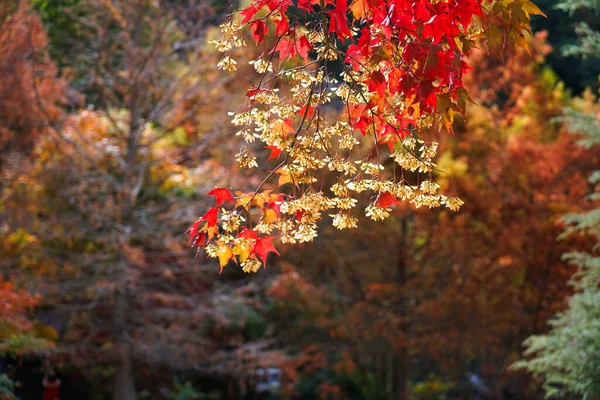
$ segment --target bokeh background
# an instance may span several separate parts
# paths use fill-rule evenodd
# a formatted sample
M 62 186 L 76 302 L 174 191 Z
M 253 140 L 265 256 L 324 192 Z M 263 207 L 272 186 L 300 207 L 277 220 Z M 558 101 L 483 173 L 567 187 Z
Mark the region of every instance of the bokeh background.
M 590 296 L 568 326 L 567 338 L 578 337 L 585 328 L 592 333 L 582 352 L 575 348 L 558 367 L 578 365 L 591 356 L 591 380 L 600 396 L 600 298 L 597 294 L 597 276 L 589 278 L 590 265 L 598 268 L 596 197 L 600 105 L 597 99 L 600 69 L 597 4 L 581 8 L 551 0 L 536 1 L 548 18 L 535 17 L 528 49 L 504 57 L 487 55 L 484 42 L 471 56 L 472 71 L 464 83 L 474 102 L 465 118 L 456 122 L 454 135 L 440 134 L 439 181 L 466 201 L 460 213 L 399 207 L 387 222 L 361 221 L 361 229 L 340 232 L 325 224 L 314 243 L 280 247 L 282 256 L 270 259 L 267 268 L 249 276 L 231 264 L 219 275 L 219 266 L 187 245 L 185 230 L 213 201 L 203 195 L 215 186 L 253 189 L 276 162 L 241 171 L 233 158 L 241 142 L 226 112 L 240 109 L 246 90 L 258 78 L 248 62 L 264 50 L 250 46 L 238 51 L 238 74 L 228 74 L 215 68 L 220 57 L 208 42 L 218 37 L 218 25 L 241 4 L 229 0 L 1 0 L 0 7 L 0 399 L 42 399 L 42 377 L 52 368 L 61 380 L 61 399 L 353 399 L 358 400 L 543 399 L 542 381 L 525 369 L 510 368 L 523 357 L 525 339 L 551 330 L 547 322 L 579 298 L 582 290 Z M 567 283 L 578 272 L 579 287 Z M 583 398 L 560 391 L 558 398 Z M 573 213 L 592 213 L 578 219 Z M 256 150 L 266 158 L 269 150 Z

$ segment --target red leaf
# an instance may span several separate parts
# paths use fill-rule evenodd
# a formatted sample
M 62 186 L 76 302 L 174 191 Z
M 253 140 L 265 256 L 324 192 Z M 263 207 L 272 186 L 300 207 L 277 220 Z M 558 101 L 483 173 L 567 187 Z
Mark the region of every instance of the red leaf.
M 380 193 L 375 203 L 376 206 L 382 208 L 386 208 L 399 203 L 398 199 L 395 196 L 388 192 L 384 192 Z
M 266 269 L 266 265 L 268 253 L 272 252 L 278 255 L 280 255 L 278 251 L 275 248 L 272 243 L 273 236 L 268 236 L 257 239 L 252 252 L 254 254 L 261 258 Z
M 305 35 L 304 35 L 297 41 L 296 45 L 298 54 L 303 58 L 305 62 L 308 62 L 308 53 L 312 48 L 312 46 Z
M 255 100 L 255 96 L 261 92 L 263 92 L 267 91 L 266 89 L 262 89 L 256 86 L 253 86 L 247 91 L 246 96 L 247 97 L 248 97 L 250 101 L 250 104 L 254 104 Z
M 265 33 L 268 33 L 268 28 L 264 21 L 259 19 L 251 23 L 250 26 L 252 31 L 252 35 L 257 45 L 261 44 L 264 40 L 265 36 Z
M 421 82 L 417 96 L 417 99 L 420 101 L 422 110 L 431 110 L 435 109 L 437 100 L 436 92 L 437 88 L 432 85 L 432 80 L 426 80 Z
M 253 86 L 247 91 L 246 96 L 246 97 L 250 98 L 250 99 L 254 97 L 254 96 L 264 90 L 254 86 Z
M 289 29 L 289 21 L 287 17 L 288 16 L 283 15 L 282 17 L 281 15 L 281 19 L 275 19 L 274 21 L 276 25 L 276 29 L 275 34 L 279 36 L 285 34 Z
M 207 195 L 216 197 L 216 206 L 218 206 L 223 203 L 228 201 L 234 204 L 234 200 L 231 193 L 229 189 L 223 188 L 216 188 L 207 193 Z
M 295 38 L 295 31 L 292 29 L 288 30 L 288 34 L 280 38 L 279 42 L 275 48 L 270 52 L 279 52 L 280 64 L 285 60 L 294 56 L 298 53 L 307 63 L 308 59 L 308 53 L 312 48 L 312 46 L 305 35 L 301 36 L 297 41 Z
M 245 228 L 236 236 L 239 238 L 256 239 L 254 240 L 258 239 L 257 233 L 253 230 Z
M 212 227 L 216 225 L 217 221 L 218 213 L 218 209 L 216 208 L 210 208 L 207 213 L 203 215 L 200 219 L 200 220 L 204 221 L 208 221 L 207 222 L 208 227 Z
M 423 2 L 416 2 L 415 9 L 415 19 L 422 21 L 426 21 L 430 19 L 431 18 L 431 14 L 429 10 L 427 8 L 425 3 Z
M 294 40 L 287 39 L 282 37 L 276 47 L 271 52 L 279 52 L 280 64 L 288 58 L 293 57 L 296 53 L 296 46 Z M 290 33 L 290 36 L 293 32 L 293 29 Z
M 380 97 L 384 97 L 386 88 L 387 86 L 387 82 L 385 76 L 379 71 L 374 71 L 370 76 L 370 78 L 364 82 L 368 85 L 369 92 L 377 92 Z
M 267 160 L 268 161 L 271 159 L 278 158 L 282 152 L 282 150 L 276 146 L 265 146 L 265 148 L 271 149 L 272 152 Z
M 466 28 L 470 24 L 473 15 L 481 16 L 482 14 L 481 6 L 477 0 L 465 0 L 461 1 L 458 1 L 456 5 L 452 10 L 453 15 L 458 17 L 463 28 Z
M 297 114 L 302 116 L 306 115 L 306 118 L 312 118 L 312 116 L 314 116 L 316 108 L 317 107 L 312 106 L 308 106 L 308 104 L 305 104 L 302 108 L 297 111 Z
M 309 12 L 314 12 L 314 9 L 311 7 L 315 4 L 318 4 L 318 1 L 314 0 L 298 0 L 298 5 L 296 6 L 300 9 L 305 10 Z
M 200 232 L 197 236 L 193 243 L 193 246 L 198 247 L 204 246 L 206 237 L 206 233 L 204 232 Z
M 371 56 L 372 52 L 372 42 L 371 33 L 369 29 L 365 27 L 362 29 L 357 43 L 349 46 L 346 52 L 346 57 L 345 61 L 351 64 L 355 69 L 359 69 L 362 63 Z
M 328 11 L 327 13 L 330 17 L 330 26 L 329 33 L 335 32 L 339 39 L 343 41 L 345 37 L 351 37 L 351 33 L 348 27 L 347 13 L 348 9 L 347 0 L 335 0 L 335 9 Z
M 281 205 L 283 202 L 283 196 L 280 194 L 271 199 L 271 201 L 267 204 L 277 213 L 278 217 L 280 215 L 280 211 Z
M 186 233 L 189 232 L 189 240 L 188 244 L 189 246 L 192 242 L 197 233 L 199 228 L 202 221 L 203 220 L 199 219 L 186 231 Z
M 240 14 L 244 16 L 244 17 L 241 23 L 244 24 L 251 20 L 258 11 L 258 10 L 255 6 L 251 5 L 240 12 Z

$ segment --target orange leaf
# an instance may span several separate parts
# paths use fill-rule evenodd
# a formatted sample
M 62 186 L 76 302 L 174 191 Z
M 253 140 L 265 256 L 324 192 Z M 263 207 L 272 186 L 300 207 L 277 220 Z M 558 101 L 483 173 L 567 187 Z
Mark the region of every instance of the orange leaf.
M 264 221 L 267 223 L 271 223 L 275 222 L 279 219 L 278 216 L 278 215 L 275 210 L 269 208 L 265 210 L 264 217 Z
M 293 121 L 290 119 L 286 119 L 284 120 L 280 120 L 276 122 L 273 123 L 273 131 L 284 138 L 286 138 L 289 134 L 297 132 L 296 131 L 292 125 Z

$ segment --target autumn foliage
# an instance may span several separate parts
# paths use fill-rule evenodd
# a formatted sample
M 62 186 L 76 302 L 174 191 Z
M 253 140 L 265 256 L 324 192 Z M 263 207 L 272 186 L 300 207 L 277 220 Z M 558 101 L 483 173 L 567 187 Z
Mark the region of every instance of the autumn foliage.
M 468 60 L 475 69 L 464 84 L 480 107 L 469 107 L 466 120 L 456 121 L 455 136 L 445 135 L 440 141 L 439 167 L 449 174 L 437 177 L 442 188 L 454 187 L 466 203 L 457 214 L 443 209 L 413 211 L 405 204 L 383 224 L 361 219 L 362 228 L 340 236 L 332 227 L 323 228 L 312 247 L 288 248 L 282 257 L 295 265 L 284 264 L 269 293 L 277 301 L 277 315 L 292 318 L 294 325 L 278 324 L 290 347 L 304 357 L 316 353 L 327 358 L 327 382 L 342 391 L 341 398 L 357 393 L 367 398 L 395 399 L 429 390 L 440 397 L 449 387 L 467 397 L 469 389 L 462 387 L 465 375 L 476 369 L 484 382 L 495 382 L 488 395 L 499 397 L 511 395 L 536 398 L 535 385 L 508 368 L 520 352 L 522 341 L 530 334 L 543 331 L 551 316 L 563 307 L 570 290 L 567 282 L 574 269 L 560 258 L 567 249 L 591 247 L 591 241 L 580 236 L 557 242 L 562 214 L 588 205 L 580 198 L 587 190 L 585 171 L 594 170 L 593 155 L 579 149 L 564 125 L 556 121 L 568 97 L 553 75 L 543 68 L 544 56 L 551 50 L 540 32 L 529 43 L 529 52 L 519 49 L 508 66 L 498 57 L 489 57 L 484 49 L 474 50 Z M 351 359 L 355 373 L 335 370 L 343 352 Z M 321 382 L 319 374 L 298 367 L 297 371 L 305 382 Z M 410 386 L 409 377 L 421 384 Z
M 543 387 L 535 377 L 508 367 L 521 356 L 523 340 L 532 335 L 543 338 L 551 318 L 563 309 L 575 289 L 567 283 L 576 269 L 562 255 L 593 263 L 594 243 L 586 231 L 596 229 L 572 213 L 595 214 L 597 179 L 587 180 L 600 156 L 589 140 L 570 133 L 597 126 L 599 107 L 595 93 L 575 97 L 549 66 L 551 32 L 529 32 L 530 17 L 541 12 L 530 1 L 278 0 L 243 1 L 241 10 L 227 16 L 229 3 L 212 1 L 36 0 L 0 4 L 0 373 L 15 371 L 1 379 L 21 382 L 14 388 L 20 398 L 39 398 L 40 370 L 52 367 L 59 373 L 65 398 L 85 398 L 88 393 L 117 400 L 184 398 L 256 399 L 270 394 L 288 399 L 420 400 L 470 398 L 541 399 Z M 565 222 L 586 228 L 560 237 Z
M 26 313 L 34 307 L 39 301 L 39 296 L 32 295 L 21 289 L 17 289 L 9 282 L 0 280 L 0 309 L 2 317 L 0 321 L 1 325 L 2 336 L 5 337 L 9 334 L 29 330 L 32 326 L 31 322 L 27 317 Z
M 50 59 L 47 49 L 47 37 L 39 17 L 31 11 L 26 1 L 20 1 L 14 12 L 7 15 L 0 14 L 0 71 L 2 78 L 0 82 L 0 120 L 0 152 L 30 149 L 32 143 L 47 126 L 60 118 L 62 111 L 60 104 L 65 102 L 65 82 L 57 77 L 58 71 L 54 61 Z
M 264 52 L 251 63 L 262 78 L 246 92 L 247 107 L 233 114 L 233 123 L 242 128 L 237 134 L 249 143 L 236 157 L 241 166 L 251 168 L 258 166 L 252 143 L 259 140 L 271 152 L 266 161 L 276 159 L 278 163 L 254 192 L 232 192 L 225 188 L 214 189 L 218 202 L 190 228 L 190 244 L 204 249 L 209 256 L 218 258 L 222 269 L 230 259 L 240 264 L 245 272 L 257 272 L 266 254 L 275 251 L 270 242 L 275 236 L 285 243 L 311 242 L 317 235 L 318 224 L 324 213 L 333 217 L 332 224 L 339 229 L 356 228 L 358 220 L 353 210 L 360 192 L 370 192 L 371 201 L 364 211 L 373 221 L 387 218 L 392 207 L 401 202 L 432 208 L 442 206 L 456 211 L 463 203 L 458 197 L 441 194 L 433 175 L 438 142 L 422 140 L 426 132 L 444 129 L 451 132 L 455 115 L 464 115 L 470 97 L 464 86 L 464 76 L 470 69 L 467 59 L 480 38 L 484 38 L 491 50 L 502 53 L 525 47 L 531 14 L 542 14 L 532 2 L 519 0 L 489 4 L 475 0 L 430 2 L 420 1 L 320 0 L 291 1 L 256 0 L 222 26 L 223 36 L 213 44 L 225 54 L 217 67 L 230 71 L 236 71 L 235 52 L 245 45 L 245 31 Z M 277 175 L 279 190 L 262 190 Z M 321 176 L 331 172 L 336 176 L 327 184 Z M 234 204 L 230 209 L 219 207 L 225 199 Z M 385 160 L 390 158 L 395 162 L 387 166 Z M 334 73 L 341 66 L 342 74 Z

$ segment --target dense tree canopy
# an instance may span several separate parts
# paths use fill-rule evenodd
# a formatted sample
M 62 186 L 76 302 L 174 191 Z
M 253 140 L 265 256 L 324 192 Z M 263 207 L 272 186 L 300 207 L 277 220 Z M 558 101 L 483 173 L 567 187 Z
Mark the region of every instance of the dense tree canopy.
M 513 367 L 527 369 L 543 379 L 547 398 L 559 398 L 572 396 L 592 399 L 600 396 L 600 382 L 597 378 L 597 372 L 600 367 L 600 344 L 597 339 L 600 335 L 600 259 L 598 255 L 600 234 L 600 216 L 598 188 L 600 171 L 594 170 L 588 180 L 589 188 L 585 194 L 588 201 L 586 212 L 564 214 L 563 221 L 566 226 L 565 232 L 561 235 L 562 239 L 577 236 L 590 237 L 596 244 L 587 251 L 572 251 L 563 255 L 563 259 L 578 268 L 571 282 L 577 292 L 569 299 L 568 307 L 550 321 L 551 331 L 546 334 L 530 336 L 525 343 L 527 360 L 520 361 Z M 595 150 L 597 166 L 597 150 L 600 143 L 600 127 L 597 104 L 591 104 L 589 99 L 566 109 L 562 119 L 569 128 L 570 132 L 578 136 L 578 143 L 582 148 Z M 600 56 L 600 33 L 591 29 L 588 25 L 583 23 L 580 27 L 581 39 L 578 46 L 572 47 L 569 52 L 583 56 Z M 572 12 L 583 10 L 600 11 L 597 4 L 593 2 L 568 0 L 560 3 L 559 7 Z
M 525 396 L 524 379 L 508 369 L 520 351 L 521 342 L 532 333 L 543 331 L 547 320 L 560 308 L 569 292 L 566 282 L 574 269 L 561 262 L 561 252 L 574 248 L 586 248 L 589 242 L 581 238 L 555 243 L 561 228 L 557 222 L 563 213 L 584 206 L 585 172 L 594 168 L 589 154 L 578 149 L 563 125 L 554 120 L 567 98 L 563 89 L 543 69 L 544 56 L 549 50 L 542 33 L 530 42 L 530 53 L 520 50 L 507 67 L 500 59 L 490 59 L 482 48 L 474 52 L 469 60 L 476 68 L 464 84 L 480 107 L 469 107 L 466 121 L 455 125 L 456 136 L 447 135 L 440 140 L 440 166 L 451 175 L 439 177 L 441 187 L 454 186 L 466 201 L 459 214 L 446 210 L 412 210 L 406 204 L 382 224 L 362 218 L 363 228 L 341 236 L 331 227 L 321 229 L 310 257 L 306 257 L 307 247 L 297 250 L 290 248 L 281 257 L 290 263 L 271 290 L 281 310 L 274 315 L 290 315 L 294 324 L 281 326 L 290 338 L 289 345 L 306 357 L 319 353 L 328 361 L 327 377 L 304 371 L 305 382 L 334 384 L 348 396 L 357 391 L 366 398 L 396 399 L 408 391 L 426 390 L 427 385 L 438 385 L 441 392 L 449 385 L 464 396 L 468 390 L 459 385 L 467 373 L 479 373 L 486 382 L 494 382 L 493 396 Z M 339 363 L 352 366 L 352 373 L 339 368 Z

